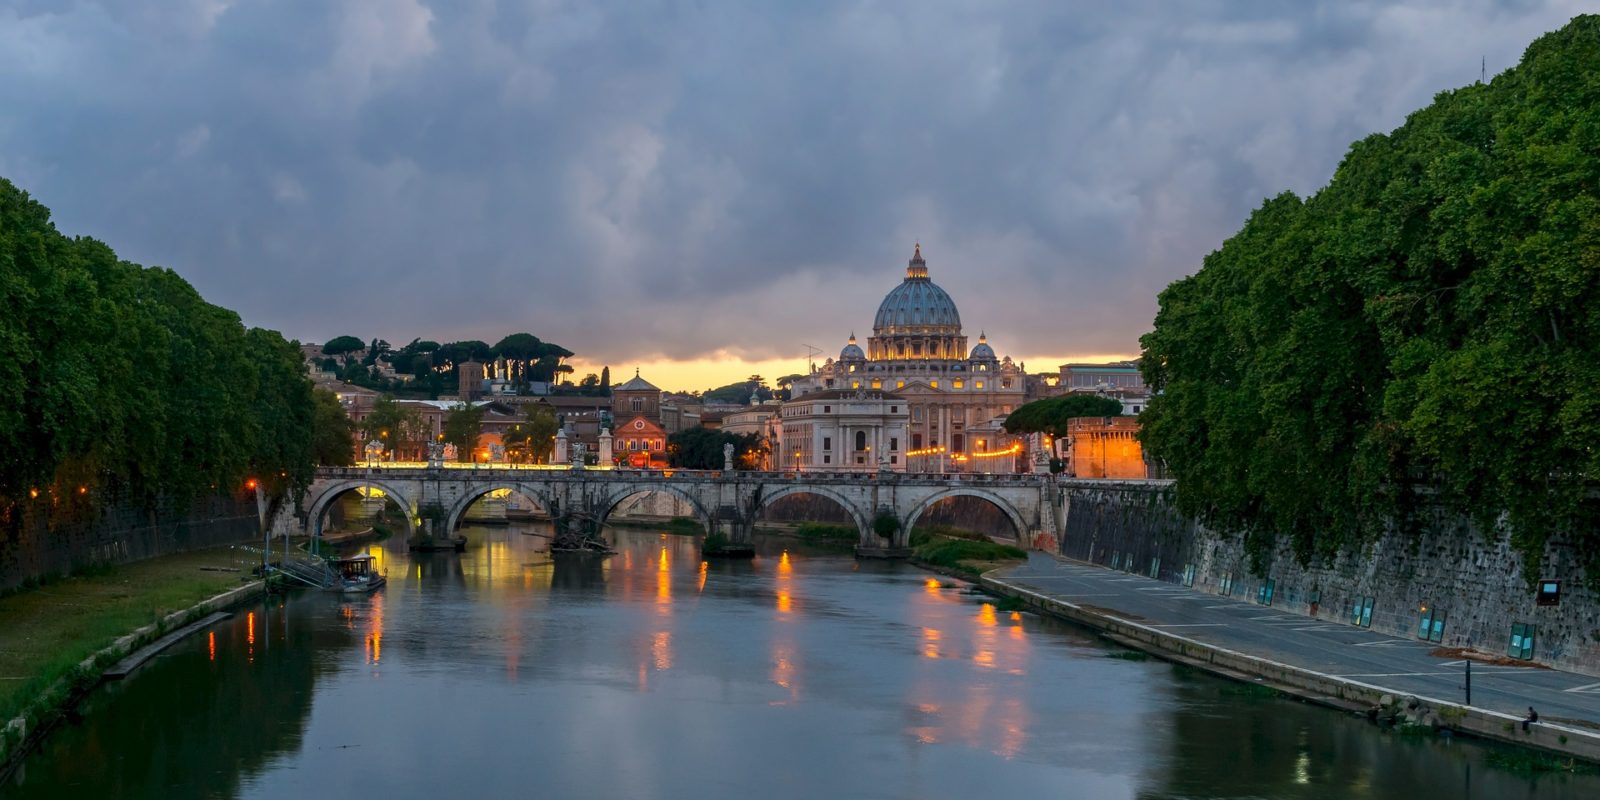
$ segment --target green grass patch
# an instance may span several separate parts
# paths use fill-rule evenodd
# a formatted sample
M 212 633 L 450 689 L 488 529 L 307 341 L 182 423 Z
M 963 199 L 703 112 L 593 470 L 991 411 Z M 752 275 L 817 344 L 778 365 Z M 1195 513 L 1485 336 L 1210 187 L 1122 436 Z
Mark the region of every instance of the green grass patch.
M 803 522 L 795 530 L 795 534 L 805 540 L 821 542 L 839 542 L 853 544 L 859 540 L 860 534 L 854 526 L 838 524 Z
M 1566 758 L 1538 751 L 1514 749 L 1497 749 L 1488 752 L 1485 757 L 1485 761 L 1492 766 L 1521 774 L 1531 774 L 1551 772 L 1561 772 L 1577 774 L 1600 774 L 1600 769 L 1594 765 L 1571 758 Z
M 931 565 L 975 576 L 1002 562 L 1026 559 L 1026 552 L 1017 547 L 990 542 L 948 538 L 933 540 L 914 548 L 912 556 Z
M 910 545 L 914 548 L 942 539 L 959 539 L 984 542 L 990 541 L 987 536 L 979 532 L 939 525 L 933 526 L 919 526 L 913 529 L 909 539 Z
M 0 722 L 10 720 L 90 655 L 137 628 L 241 584 L 241 577 L 250 577 L 242 554 L 227 548 L 214 548 L 112 567 L 104 567 L 0 598 L 0 703 Z M 239 572 L 201 570 L 207 567 L 244 569 Z
M 1114 659 L 1138 662 L 1142 662 L 1150 660 L 1151 656 L 1146 652 L 1134 650 L 1121 650 L 1106 653 L 1105 657 Z
M 995 604 L 997 611 L 1006 612 L 1023 611 L 1027 607 L 1024 601 L 1017 597 L 1005 596 L 997 599 Z
M 608 518 L 606 524 L 610 526 L 658 531 L 676 535 L 696 535 L 704 533 L 704 526 L 690 517 L 674 517 L 666 521 L 622 518 Z

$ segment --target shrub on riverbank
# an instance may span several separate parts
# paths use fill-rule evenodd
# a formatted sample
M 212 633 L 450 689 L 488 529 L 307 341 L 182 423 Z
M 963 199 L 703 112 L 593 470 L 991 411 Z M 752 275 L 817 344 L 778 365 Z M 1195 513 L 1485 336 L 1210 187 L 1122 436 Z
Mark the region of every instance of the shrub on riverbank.
M 913 548 L 941 539 L 961 539 L 975 541 L 989 541 L 987 536 L 979 532 L 940 525 L 933 526 L 919 526 L 913 529 L 910 538 L 910 543 Z
M 677 535 L 697 535 L 705 532 L 704 526 L 690 517 L 674 517 L 666 521 L 637 519 L 617 518 L 608 519 L 607 524 L 618 527 L 654 530 Z
M 806 522 L 800 524 L 795 531 L 796 535 L 803 539 L 816 542 L 833 543 L 847 543 L 852 544 L 859 540 L 859 533 L 854 526 L 837 524 Z
M 973 576 L 1011 561 L 1027 559 L 1026 552 L 1016 547 L 992 542 L 950 538 L 939 538 L 914 548 L 913 553 L 914 558 L 929 565 L 952 570 Z

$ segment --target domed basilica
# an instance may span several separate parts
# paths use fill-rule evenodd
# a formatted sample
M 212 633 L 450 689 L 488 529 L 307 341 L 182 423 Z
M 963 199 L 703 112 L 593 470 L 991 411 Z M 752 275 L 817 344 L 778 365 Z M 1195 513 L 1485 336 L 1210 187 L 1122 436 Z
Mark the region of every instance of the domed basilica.
M 941 448 L 956 463 L 1007 447 L 997 421 L 1023 403 L 1025 388 L 1023 366 L 998 357 L 982 333 L 970 352 L 956 305 L 947 293 L 931 280 L 918 244 L 907 267 L 904 280 L 886 295 L 879 307 L 864 351 L 852 334 L 836 360 L 831 359 L 791 386 L 796 399 L 819 392 L 862 393 L 905 400 L 908 442 L 895 442 L 900 453 L 883 453 L 884 465 L 905 470 L 906 457 Z

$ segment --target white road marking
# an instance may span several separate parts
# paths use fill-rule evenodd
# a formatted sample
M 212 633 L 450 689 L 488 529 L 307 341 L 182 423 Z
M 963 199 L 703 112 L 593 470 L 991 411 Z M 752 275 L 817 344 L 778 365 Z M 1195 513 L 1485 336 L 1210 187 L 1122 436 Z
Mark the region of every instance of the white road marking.
M 1392 639 L 1388 640 L 1358 643 L 1352 645 L 1358 647 L 1382 647 L 1411 646 L 1419 643 L 1403 640 Z
M 1585 693 L 1600 694 L 1600 682 L 1563 690 L 1564 692 L 1575 693 Z
M 1164 627 L 1226 627 L 1227 623 L 1170 623 L 1168 624 L 1148 624 L 1148 626 L 1157 628 Z

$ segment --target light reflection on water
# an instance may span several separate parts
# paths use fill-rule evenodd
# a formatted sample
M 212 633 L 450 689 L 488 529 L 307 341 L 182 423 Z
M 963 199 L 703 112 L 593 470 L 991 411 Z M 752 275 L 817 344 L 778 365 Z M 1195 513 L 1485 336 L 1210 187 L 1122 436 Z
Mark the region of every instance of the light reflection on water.
M 1237 694 L 1231 685 L 1166 663 L 1113 660 L 1093 637 L 1066 626 L 1008 611 L 906 565 L 855 562 L 847 555 L 810 552 L 796 542 L 765 542 L 754 562 L 703 561 L 693 538 L 624 531 L 615 557 L 549 557 L 546 540 L 515 528 L 470 528 L 466 553 L 412 556 L 396 541 L 364 546 L 391 581 L 379 594 L 353 598 L 308 593 L 256 607 L 174 648 L 128 680 L 94 696 L 83 723 L 59 730 L 4 792 L 5 797 L 311 797 L 360 794 L 390 799 L 489 796 L 765 798 L 983 796 L 1170 797 L 1600 797 L 1600 783 L 1591 777 L 1521 777 L 1486 766 L 1480 746 L 1387 736 L 1357 719 L 1300 704 Z

